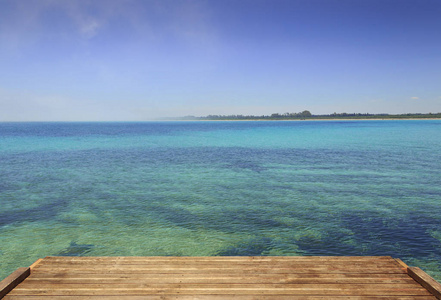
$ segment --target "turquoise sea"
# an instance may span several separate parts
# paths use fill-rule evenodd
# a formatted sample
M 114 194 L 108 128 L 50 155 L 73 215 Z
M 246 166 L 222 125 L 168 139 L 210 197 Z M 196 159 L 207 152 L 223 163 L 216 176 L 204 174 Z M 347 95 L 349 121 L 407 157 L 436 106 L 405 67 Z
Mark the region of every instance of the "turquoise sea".
M 117 256 L 183 255 L 188 256 L 239 255 L 389 255 L 421 268 L 441 281 L 441 120 L 373 121 L 285 121 L 95 123 L 0 123 L 0 280 L 19 267 L 28 266 L 37 259 L 50 255 Z

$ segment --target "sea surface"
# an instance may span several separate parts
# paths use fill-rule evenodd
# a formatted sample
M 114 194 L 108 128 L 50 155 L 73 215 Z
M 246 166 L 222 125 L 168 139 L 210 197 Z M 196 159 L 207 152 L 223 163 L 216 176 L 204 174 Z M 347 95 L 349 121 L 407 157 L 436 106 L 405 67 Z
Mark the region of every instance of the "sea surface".
M 373 121 L 296 121 L 81 123 L 0 123 L 0 280 L 19 267 L 28 266 L 39 258 L 52 255 L 97 256 L 146 256 L 167 255 L 190 256 L 241 255 L 388 255 L 420 268 L 441 281 L 441 120 Z

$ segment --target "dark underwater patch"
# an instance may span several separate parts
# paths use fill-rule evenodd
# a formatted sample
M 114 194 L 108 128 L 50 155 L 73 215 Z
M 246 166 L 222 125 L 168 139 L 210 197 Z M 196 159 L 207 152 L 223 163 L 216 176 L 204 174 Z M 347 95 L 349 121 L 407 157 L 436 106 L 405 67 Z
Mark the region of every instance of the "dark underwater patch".
M 256 163 L 252 161 L 244 160 L 236 160 L 226 165 L 229 167 L 234 169 L 247 170 L 248 170 L 259 173 L 266 170 L 267 169 Z
M 83 256 L 90 252 L 95 246 L 96 245 L 90 244 L 77 244 L 76 242 L 72 241 L 69 246 L 58 253 L 54 255 L 57 256 Z
M 0 227 L 8 225 L 15 223 L 26 222 L 30 222 L 41 221 L 50 219 L 55 218 L 60 211 L 67 205 L 67 200 L 59 200 L 50 203 L 27 209 L 15 210 L 7 211 L 0 213 Z
M 434 253 L 441 253 L 441 242 L 433 237 L 432 238 L 431 231 L 438 227 L 438 220 L 434 219 L 429 216 L 422 216 L 416 217 L 408 215 L 401 218 L 380 216 L 379 214 L 363 212 L 350 213 L 344 214 L 340 217 L 340 227 L 348 231 L 336 230 L 331 228 L 323 234 L 321 238 L 307 237 L 302 238 L 296 242 L 300 250 L 304 251 L 308 255 L 356 255 L 379 256 L 387 255 L 399 258 L 416 257 L 421 258 L 428 257 L 432 257 Z M 346 234 L 343 232 L 351 232 L 352 234 Z M 437 258 L 441 259 L 441 254 Z
M 214 211 L 210 214 L 198 215 L 192 213 L 187 210 L 180 208 L 172 208 L 165 206 L 151 206 L 145 209 L 147 214 L 149 214 L 159 220 L 166 221 L 174 225 L 190 229 L 197 229 L 202 228 L 225 232 L 244 232 L 254 233 L 260 230 L 265 230 L 269 228 L 282 227 L 288 227 L 284 224 L 270 218 L 265 218 L 258 210 L 246 209 L 234 210 L 236 209 L 218 211 Z
M 234 246 L 227 247 L 226 249 L 221 250 L 214 255 L 219 256 L 259 256 L 266 255 L 273 247 L 273 241 L 269 238 L 264 237 L 262 238 L 255 239 L 248 241 L 242 242 Z

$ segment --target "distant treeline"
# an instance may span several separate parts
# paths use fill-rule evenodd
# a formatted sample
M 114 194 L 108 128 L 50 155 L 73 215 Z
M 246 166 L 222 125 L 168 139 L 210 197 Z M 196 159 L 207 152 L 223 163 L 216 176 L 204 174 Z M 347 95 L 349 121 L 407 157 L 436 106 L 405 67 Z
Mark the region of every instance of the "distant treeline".
M 418 119 L 441 118 L 441 113 L 418 113 L 396 114 L 380 114 L 358 113 L 338 113 L 319 115 L 311 114 L 309 110 L 305 110 L 297 113 L 274 113 L 270 115 L 262 115 L 258 116 L 252 115 L 211 115 L 199 117 L 189 116 L 180 118 L 186 120 L 292 120 L 337 119 Z

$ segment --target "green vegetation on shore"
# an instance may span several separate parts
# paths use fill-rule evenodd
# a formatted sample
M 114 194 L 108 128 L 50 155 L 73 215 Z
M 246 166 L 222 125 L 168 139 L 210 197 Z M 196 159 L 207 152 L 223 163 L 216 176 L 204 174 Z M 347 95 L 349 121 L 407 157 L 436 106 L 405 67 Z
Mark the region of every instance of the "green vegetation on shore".
M 282 113 L 284 114 L 275 113 L 268 115 L 255 116 L 253 115 L 211 115 L 199 117 L 191 116 L 180 118 L 182 120 L 321 120 L 344 119 L 416 119 L 441 119 L 441 113 L 418 113 L 396 114 L 380 114 L 358 113 L 338 113 L 319 115 L 313 115 L 309 110 L 305 110 L 297 113 Z

